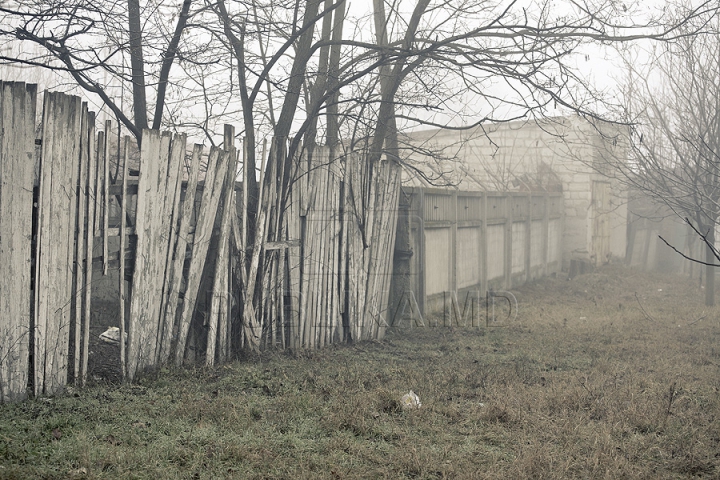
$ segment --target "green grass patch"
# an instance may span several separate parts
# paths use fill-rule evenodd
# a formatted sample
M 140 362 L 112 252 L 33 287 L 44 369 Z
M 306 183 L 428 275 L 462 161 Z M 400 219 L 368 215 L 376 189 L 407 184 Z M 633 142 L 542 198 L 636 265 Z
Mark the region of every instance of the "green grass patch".
M 0 407 L 0 478 L 302 478 L 679 478 L 720 476 L 720 339 L 718 310 L 702 307 L 702 293 L 685 278 L 649 275 L 613 266 L 572 280 L 546 279 L 515 290 L 521 307 L 517 320 L 496 328 L 407 328 L 391 331 L 383 341 L 300 352 L 273 352 L 214 368 L 163 369 L 133 385 L 99 387 Z M 420 410 L 403 410 L 398 401 L 411 389 L 423 401 Z

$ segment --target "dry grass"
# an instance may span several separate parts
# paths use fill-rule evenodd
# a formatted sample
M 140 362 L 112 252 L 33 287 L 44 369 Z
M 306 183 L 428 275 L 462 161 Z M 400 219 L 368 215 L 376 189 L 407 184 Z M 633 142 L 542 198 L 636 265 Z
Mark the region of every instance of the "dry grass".
M 99 388 L 50 399 L 0 406 L 0 478 L 588 478 L 675 478 L 720 476 L 720 333 L 717 309 L 704 309 L 700 291 L 685 278 L 654 276 L 613 267 L 572 280 L 548 279 L 516 290 L 521 310 L 516 321 L 499 328 L 420 328 L 392 331 L 384 341 L 292 354 L 274 353 L 208 370 L 163 371 L 134 386 Z M 424 403 L 419 410 L 401 410 L 399 396 L 413 389 Z

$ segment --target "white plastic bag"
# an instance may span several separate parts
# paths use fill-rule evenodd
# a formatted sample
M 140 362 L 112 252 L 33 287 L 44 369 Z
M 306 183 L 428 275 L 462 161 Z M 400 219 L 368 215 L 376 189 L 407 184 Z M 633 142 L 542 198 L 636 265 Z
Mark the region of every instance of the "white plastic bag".
M 401 398 L 401 404 L 404 409 L 417 409 L 421 407 L 421 403 L 419 397 L 411 390 Z
M 105 342 L 114 345 L 119 345 L 120 339 L 120 331 L 119 327 L 109 327 L 106 331 L 99 335 L 100 339 Z M 125 342 L 127 342 L 127 332 L 125 335 Z

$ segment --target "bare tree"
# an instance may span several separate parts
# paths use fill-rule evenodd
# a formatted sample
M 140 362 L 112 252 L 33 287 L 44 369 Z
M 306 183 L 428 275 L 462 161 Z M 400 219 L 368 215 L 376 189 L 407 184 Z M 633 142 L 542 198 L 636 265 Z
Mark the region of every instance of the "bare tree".
M 245 275 L 245 323 L 251 325 L 257 302 L 256 287 L 263 284 L 262 244 L 279 236 L 289 190 L 299 176 L 298 154 L 324 142 L 336 150 L 365 150 L 368 172 L 383 157 L 399 163 L 401 158 L 397 131 L 420 126 L 446 126 L 450 117 L 461 117 L 466 129 L 488 122 L 541 116 L 555 106 L 597 118 L 594 108 L 601 95 L 583 80 L 568 58 L 586 43 L 620 43 L 643 38 L 666 42 L 693 33 L 717 7 L 717 1 L 705 0 L 673 20 L 662 14 L 637 21 L 633 7 L 611 0 L 576 0 L 531 2 L 490 0 L 376 0 L 369 9 L 351 19 L 345 0 L 188 0 L 170 7 L 156 1 L 143 4 L 130 0 L 118 11 L 114 2 L 79 0 L 33 0 L 20 5 L 0 7 L 4 20 L 0 38 L 40 45 L 47 51 L 44 57 L 13 56 L 0 59 L 66 71 L 78 85 L 100 97 L 139 140 L 146 125 L 193 125 L 211 140 L 223 132 L 213 132 L 211 117 L 235 115 L 243 122 L 249 189 L 249 245 Z M 269 191 L 278 192 L 277 200 L 262 197 L 255 183 L 260 135 L 273 136 L 264 179 Z M 108 84 L 97 80 L 107 74 L 134 94 L 130 105 L 122 106 L 108 93 Z M 192 110 L 183 107 L 196 102 L 202 111 L 196 121 Z M 151 123 L 146 117 L 153 97 L 156 105 Z M 363 206 L 355 217 L 363 223 Z M 175 75 L 169 74 L 172 65 L 178 65 Z
M 179 42 L 188 23 L 192 0 L 185 0 L 178 5 L 146 4 L 143 10 L 138 0 L 123 2 L 93 2 L 85 0 L 65 0 L 58 2 L 42 0 L 33 0 L 25 2 L 6 2 L 0 8 L 0 39 L 5 42 L 32 44 L 41 48 L 24 48 L 16 55 L 0 55 L 0 62 L 35 66 L 65 73 L 72 82 L 87 92 L 95 95 L 139 141 L 144 128 L 160 128 L 165 108 L 171 67 L 177 58 Z M 151 123 L 148 122 L 149 100 L 148 85 L 154 86 L 155 108 Z M 123 91 L 132 92 L 132 101 L 123 106 Z M 169 22 L 175 28 L 167 29 Z
M 706 265 L 706 305 L 714 305 L 714 270 L 720 263 L 715 245 L 715 232 L 720 213 L 720 34 L 717 15 L 708 22 L 691 22 L 678 29 L 679 38 L 671 43 L 651 46 L 646 52 L 649 56 L 645 62 L 639 62 L 635 56 L 626 56 L 626 64 L 629 74 L 625 90 L 627 108 L 624 113 L 624 120 L 632 125 L 629 143 L 631 161 L 627 163 L 613 163 L 614 170 L 624 182 L 666 205 L 680 217 L 685 219 L 706 244 L 705 259 L 685 257 Z M 678 8 L 687 12 L 688 7 L 685 3 Z

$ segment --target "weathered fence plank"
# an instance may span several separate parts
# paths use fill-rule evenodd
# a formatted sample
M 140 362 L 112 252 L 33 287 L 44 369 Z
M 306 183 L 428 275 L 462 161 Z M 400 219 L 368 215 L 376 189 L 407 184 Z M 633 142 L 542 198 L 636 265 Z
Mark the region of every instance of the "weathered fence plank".
M 175 321 L 183 275 L 183 265 L 185 260 L 191 220 L 196 195 L 202 152 L 202 145 L 195 145 L 193 151 L 190 164 L 188 168 L 188 180 L 184 198 L 178 208 L 180 213 L 179 219 L 177 239 L 174 250 L 174 255 L 168 276 L 169 284 L 167 288 L 168 294 L 164 315 L 165 331 L 175 333 L 176 329 Z M 166 362 L 170 356 L 170 352 L 172 335 L 164 335 L 160 358 L 160 362 Z
M 231 228 L 231 215 L 236 215 L 236 211 L 234 191 L 237 153 L 231 143 L 235 133 L 226 132 L 224 146 L 228 156 L 228 165 L 222 190 L 222 199 L 219 207 L 221 211 L 220 216 L 221 220 L 218 250 L 216 260 L 210 313 L 208 321 L 208 337 L 206 349 L 206 365 L 211 366 L 215 363 L 216 343 L 219 344 L 219 357 L 221 361 L 227 357 L 228 348 L 226 343 L 228 338 L 228 307 L 227 309 L 229 282 L 228 284 L 230 238 Z
M 85 274 L 82 262 L 85 252 L 85 246 L 87 222 L 86 210 L 87 198 L 87 186 L 83 180 L 87 178 L 88 156 L 87 148 L 88 144 L 87 134 L 89 117 L 87 103 L 83 102 L 82 107 L 80 149 L 79 165 L 78 196 L 78 203 L 77 207 L 78 217 L 76 235 L 76 249 L 75 256 L 77 263 L 75 270 L 75 290 L 73 294 L 75 307 L 74 318 L 74 360 L 73 377 L 75 385 L 79 385 L 81 380 L 82 332 L 83 304 L 82 300 L 85 287 L 84 280 Z
M 120 354 L 120 358 L 121 378 L 124 380 L 127 374 L 126 337 L 126 308 L 125 273 L 126 261 L 125 257 L 126 243 L 126 228 L 129 196 L 127 194 L 129 152 L 130 138 L 126 136 L 124 140 L 123 154 L 121 204 L 119 236 L 119 304 Z
M 2 269 L 0 276 L 0 403 L 20 400 L 26 398 L 27 388 L 29 355 L 31 290 L 31 250 L 33 187 L 35 179 L 35 141 L 36 86 L 19 83 L 0 82 L 0 265 Z
M 77 200 L 75 186 L 78 180 L 77 164 L 80 151 L 81 103 L 79 98 L 52 92 L 45 92 L 43 123 L 43 144 L 40 171 L 38 209 L 39 214 L 37 250 L 35 356 L 35 393 L 54 394 L 66 384 L 71 311 Z
M 112 120 L 106 120 L 105 125 L 105 146 L 103 158 L 102 173 L 102 224 L 101 228 L 102 232 L 103 257 L 102 264 L 102 273 L 104 277 L 108 274 L 109 256 L 109 243 L 108 239 L 109 217 L 109 184 L 110 180 L 109 175 L 109 164 L 111 155 L 110 148 L 111 147 L 110 136 L 112 132 Z
M 163 246 L 166 257 L 163 263 L 158 265 L 158 285 L 162 285 L 162 294 L 158 312 L 158 335 L 155 353 L 155 364 L 166 361 L 165 352 L 162 351 L 166 345 L 169 345 L 172 339 L 172 324 L 165 322 L 165 305 L 169 299 L 172 270 L 172 260 L 176 239 L 182 181 L 182 167 L 185 158 L 186 140 L 185 135 L 176 136 L 173 142 L 168 165 L 166 189 L 167 193 L 161 214 L 161 232 L 166 232 L 167 243 Z
M 170 243 L 170 234 L 181 162 L 185 146 L 185 136 L 176 135 L 174 141 L 170 134 L 144 130 L 140 159 L 140 173 L 138 191 L 136 226 L 137 242 L 130 315 L 127 367 L 128 378 L 132 380 L 137 373 L 158 363 L 159 350 L 157 346 L 162 343 L 161 320 L 162 305 L 165 288 L 166 268 Z
M 187 284 L 179 322 L 178 336 L 175 354 L 176 358 L 176 364 L 181 364 L 184 359 L 186 344 L 196 300 L 198 295 L 202 273 L 211 239 L 214 222 L 216 216 L 222 188 L 228 166 L 228 154 L 216 148 L 212 148 L 209 156 L 202 199 L 193 241 L 192 255 L 189 270 Z
M 84 316 L 81 357 L 81 382 L 86 384 L 89 358 L 89 336 L 91 316 L 92 259 L 95 233 L 94 219 L 97 208 L 97 179 L 98 151 L 104 151 L 104 134 L 102 133 L 96 137 L 95 116 L 94 112 L 89 112 L 88 118 L 87 131 L 82 132 L 83 138 L 87 140 L 87 173 L 86 178 L 81 180 L 87 193 L 85 214 L 87 225 L 86 229 L 84 274 L 85 287 L 83 301 Z

